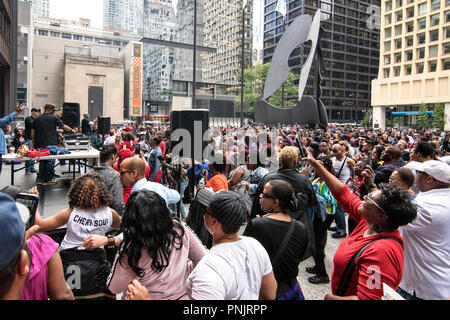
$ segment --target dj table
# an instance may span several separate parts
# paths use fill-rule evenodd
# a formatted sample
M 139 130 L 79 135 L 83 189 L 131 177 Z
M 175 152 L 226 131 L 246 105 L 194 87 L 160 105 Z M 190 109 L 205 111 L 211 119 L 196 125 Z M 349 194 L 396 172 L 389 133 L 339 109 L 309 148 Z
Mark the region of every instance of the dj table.
M 21 161 L 33 160 L 37 161 L 42 160 L 72 160 L 72 169 L 70 165 L 69 166 L 69 173 L 73 174 L 73 180 L 75 180 L 75 174 L 81 171 L 81 167 L 84 167 L 84 172 L 86 173 L 89 166 L 87 163 L 87 159 L 98 159 L 97 163 L 99 163 L 100 152 L 93 148 L 89 150 L 79 150 L 73 151 L 69 154 L 59 155 L 52 155 L 40 157 L 31 158 L 27 157 L 20 157 L 18 154 L 12 153 L 7 154 L 2 157 L 2 161 L 5 162 L 10 161 L 11 169 L 11 185 L 14 185 L 14 173 L 25 169 L 25 166 L 17 169 L 13 168 L 15 167 L 14 161 L 20 160 Z M 76 165 L 78 165 L 78 169 L 76 172 Z

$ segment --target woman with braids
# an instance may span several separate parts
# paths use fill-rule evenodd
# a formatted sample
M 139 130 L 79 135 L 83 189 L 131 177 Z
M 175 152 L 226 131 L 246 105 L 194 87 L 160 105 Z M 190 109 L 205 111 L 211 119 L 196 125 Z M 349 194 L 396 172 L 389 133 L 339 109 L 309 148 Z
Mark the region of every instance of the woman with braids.
M 110 208 L 111 196 L 99 175 L 95 173 L 89 173 L 74 180 L 68 192 L 69 208 L 63 210 L 50 218 L 43 219 L 38 212 L 36 213 L 35 224 L 39 225 L 39 231 L 46 231 L 67 225 L 67 230 L 60 246 L 66 280 L 71 279 L 75 286 L 72 290 L 76 299 L 115 298 L 106 288 L 106 279 L 110 269 L 110 264 L 106 259 L 105 251 L 103 247 L 92 249 L 87 249 L 84 241 L 92 235 L 105 235 L 110 228 L 120 229 L 121 218 L 116 211 Z M 107 246 L 118 245 L 112 236 Z M 73 278 L 74 270 L 80 270 L 82 273 Z
M 114 293 L 119 293 L 125 291 L 132 280 L 137 279 L 147 289 L 150 300 L 168 300 L 187 299 L 186 290 L 186 280 L 190 272 L 204 256 L 206 252 L 200 241 L 185 224 L 173 219 L 164 199 L 154 192 L 146 190 L 141 190 L 132 193 L 125 207 L 122 225 L 124 239 L 121 244 L 110 274 L 108 278 L 107 287 Z
M 407 225 L 417 217 L 417 208 L 411 201 L 407 191 L 391 185 L 381 184 L 380 189 L 366 195 L 363 201 L 355 195 L 338 179 L 323 166 L 308 151 L 308 156 L 303 160 L 309 162 L 328 187 L 335 199 L 357 224 L 353 232 L 340 243 L 333 260 L 334 264 L 331 280 L 332 293 L 325 296 L 325 300 L 379 300 L 383 295 L 383 282 L 396 291 L 402 278 L 404 265 L 404 257 L 403 240 L 397 227 Z M 350 268 L 351 261 L 354 261 L 354 268 Z

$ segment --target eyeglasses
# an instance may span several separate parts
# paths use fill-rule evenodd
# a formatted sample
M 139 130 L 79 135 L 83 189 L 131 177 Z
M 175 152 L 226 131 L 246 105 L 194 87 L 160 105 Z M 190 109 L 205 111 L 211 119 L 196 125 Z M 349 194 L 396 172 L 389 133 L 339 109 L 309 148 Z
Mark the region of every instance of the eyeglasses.
M 374 193 L 373 192 L 369 193 L 369 194 L 365 196 L 367 200 L 371 202 L 373 204 L 384 214 L 386 214 L 384 210 L 385 209 L 383 209 L 373 200 L 371 196 Z
M 261 193 L 263 194 L 261 194 L 263 198 L 274 199 L 274 197 L 263 192 Z
M 394 182 L 398 179 L 392 176 L 390 176 L 389 181 L 390 181 Z
M 125 173 L 137 171 L 135 170 L 120 170 L 120 175 L 121 175 Z

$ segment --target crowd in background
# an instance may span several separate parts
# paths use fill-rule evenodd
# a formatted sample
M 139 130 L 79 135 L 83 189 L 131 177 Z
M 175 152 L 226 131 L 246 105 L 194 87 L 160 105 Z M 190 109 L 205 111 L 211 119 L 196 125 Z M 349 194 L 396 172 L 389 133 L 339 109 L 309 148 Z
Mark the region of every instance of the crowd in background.
M 190 158 L 172 155 L 171 129 L 165 125 L 112 127 L 108 135 L 98 134 L 96 120 L 92 121 L 85 114 L 81 128 L 55 128 L 85 134 L 100 152 L 100 162 L 87 174 L 76 179 L 70 187 L 68 208 L 45 220 L 37 213 L 36 222 L 40 229 L 28 230 L 27 241 L 14 220 L 12 200 L 18 192 L 7 188 L 1 191 L 2 225 L 10 218 L 8 232 L 0 240 L 9 246 L 0 256 L 0 296 L 27 299 L 114 299 L 122 291 L 125 299 L 255 299 L 301 300 L 305 298 L 297 279 L 299 263 L 313 256 L 315 265 L 306 268 L 312 284 L 331 283 L 330 292 L 324 299 L 382 299 L 384 283 L 407 299 L 445 299 L 450 297 L 450 214 L 450 133 L 442 130 L 389 129 L 379 130 L 349 126 L 323 129 L 306 129 L 296 125 L 267 126 L 251 124 L 243 128 L 222 127 L 211 128 L 206 150 L 211 157 L 193 164 Z M 15 114 L 1 123 L 5 148 L 11 146 L 17 149 L 33 139 L 26 133 L 28 127 L 11 130 L 6 122 L 15 120 Z M 343 239 L 334 257 L 332 275 L 328 274 L 324 264 L 327 230 L 333 230 L 332 237 Z M 70 269 L 75 263 L 83 275 L 80 286 L 66 284 L 71 276 Z M 62 240 L 53 239 L 45 232 L 64 225 L 68 228 Z M 35 173 L 34 162 L 27 161 L 26 174 Z M 58 144 L 63 147 L 64 134 L 54 131 Z M 25 277 L 27 266 L 32 277 Z M 39 194 L 36 188 L 27 191 Z M 15 280 L 2 282 L 10 276 Z

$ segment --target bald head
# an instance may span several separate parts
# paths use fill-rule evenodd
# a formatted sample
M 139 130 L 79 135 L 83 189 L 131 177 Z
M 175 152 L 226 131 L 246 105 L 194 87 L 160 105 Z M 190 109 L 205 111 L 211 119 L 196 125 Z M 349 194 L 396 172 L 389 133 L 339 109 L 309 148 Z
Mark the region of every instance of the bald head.
M 144 160 L 140 158 L 134 157 L 124 159 L 120 167 L 124 170 L 136 170 L 138 173 L 138 178 L 142 178 L 145 176 L 145 172 L 146 164 Z

